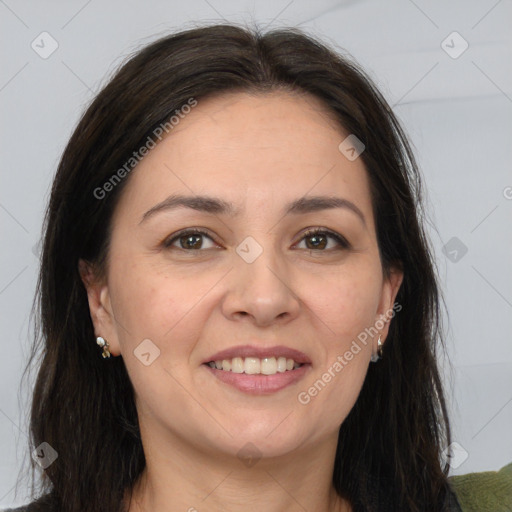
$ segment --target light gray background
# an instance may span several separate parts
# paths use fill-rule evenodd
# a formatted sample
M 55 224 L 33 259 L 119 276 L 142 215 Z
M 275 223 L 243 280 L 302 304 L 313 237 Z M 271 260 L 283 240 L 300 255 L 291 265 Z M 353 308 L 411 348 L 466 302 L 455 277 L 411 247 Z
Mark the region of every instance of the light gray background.
M 352 54 L 376 81 L 409 133 L 425 178 L 431 234 L 449 312 L 446 325 L 449 354 L 454 367 L 453 379 L 446 365 L 445 373 L 455 440 L 462 447 L 453 460 L 452 474 L 498 469 L 512 460 L 512 241 L 512 65 L 511 36 L 512 4 L 510 0 L 454 1 L 399 0 L 393 1 L 278 0 L 257 2 L 228 0 L 150 1 L 30 1 L 0 0 L 0 34 L 3 49 L 0 76 L 0 104 L 2 112 L 0 213 L 2 240 L 0 280 L 2 355 L 0 359 L 0 506 L 24 503 L 24 487 L 16 497 L 13 489 L 22 459 L 29 456 L 26 419 L 27 391 L 18 392 L 30 337 L 28 321 L 37 274 L 37 245 L 50 182 L 65 144 L 83 109 L 116 66 L 135 48 L 169 32 L 209 21 L 256 21 L 261 27 L 299 26 Z M 31 42 L 50 49 L 44 30 L 58 42 L 58 49 L 45 60 L 31 48 Z M 467 41 L 468 50 L 453 59 Z M 442 247 L 448 243 L 450 253 L 446 257 Z M 461 258 L 460 243 L 468 249 Z

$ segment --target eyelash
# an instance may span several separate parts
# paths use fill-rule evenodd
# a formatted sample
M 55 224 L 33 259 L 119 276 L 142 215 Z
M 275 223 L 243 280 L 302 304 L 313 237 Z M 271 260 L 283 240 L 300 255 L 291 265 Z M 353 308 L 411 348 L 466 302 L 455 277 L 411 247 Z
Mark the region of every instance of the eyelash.
M 299 242 L 307 238 L 320 235 L 326 235 L 336 240 L 342 249 L 350 249 L 351 247 L 350 243 L 342 236 L 330 230 L 321 228 L 315 228 L 305 232 Z M 172 248 L 173 243 L 183 237 L 190 235 L 202 235 L 209 238 L 214 241 L 211 235 L 203 229 L 188 229 L 178 233 L 171 238 L 164 240 L 163 245 L 166 248 Z M 180 247 L 175 248 L 187 252 L 201 251 L 201 249 L 184 249 Z M 336 249 L 324 249 L 318 251 L 320 252 L 328 252 Z M 316 252 L 316 249 L 305 249 L 311 252 Z

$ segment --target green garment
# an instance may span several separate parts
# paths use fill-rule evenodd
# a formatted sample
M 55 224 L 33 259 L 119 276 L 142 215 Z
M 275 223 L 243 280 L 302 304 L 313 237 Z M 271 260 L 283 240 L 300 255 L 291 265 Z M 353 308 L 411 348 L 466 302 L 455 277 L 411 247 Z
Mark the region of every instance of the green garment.
M 492 471 L 471 473 L 449 477 L 450 484 L 455 492 L 463 512 L 512 512 L 512 462 L 498 471 Z

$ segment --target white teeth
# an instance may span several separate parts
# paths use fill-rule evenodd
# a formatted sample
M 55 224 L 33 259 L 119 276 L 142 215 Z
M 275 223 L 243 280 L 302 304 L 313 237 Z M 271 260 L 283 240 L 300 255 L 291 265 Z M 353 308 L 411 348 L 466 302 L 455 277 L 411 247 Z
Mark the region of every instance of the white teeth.
M 279 357 L 277 360 L 277 371 L 281 373 L 286 371 L 286 358 L 284 357 Z
M 236 357 L 230 360 L 228 359 L 212 361 L 207 364 L 211 367 L 218 370 L 231 371 L 234 373 L 245 373 L 251 375 L 259 374 L 268 375 L 274 375 L 299 368 L 303 366 L 292 359 L 288 359 L 284 357 L 269 357 L 261 359 L 254 357 L 248 357 L 244 358 Z
M 244 363 L 244 372 L 247 374 L 258 374 L 260 373 L 261 365 L 260 359 L 252 357 L 246 357 Z
M 270 358 L 265 358 L 261 360 L 261 373 L 265 375 L 272 375 L 277 373 L 277 362 L 274 356 Z
M 231 360 L 232 366 L 231 371 L 235 373 L 243 373 L 244 369 L 244 361 L 241 357 L 236 357 Z

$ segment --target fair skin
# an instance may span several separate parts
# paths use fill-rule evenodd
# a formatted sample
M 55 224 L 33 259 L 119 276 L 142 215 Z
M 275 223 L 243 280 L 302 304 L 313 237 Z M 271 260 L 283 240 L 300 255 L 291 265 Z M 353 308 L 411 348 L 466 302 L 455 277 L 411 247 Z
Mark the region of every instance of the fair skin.
M 313 96 L 276 92 L 258 96 L 236 93 L 203 100 L 141 162 L 131 174 L 114 213 L 108 266 L 105 278 L 95 278 L 92 268 L 82 262 L 81 270 L 96 334 L 107 339 L 113 356 L 122 356 L 135 390 L 146 467 L 134 490 L 129 512 L 220 511 L 316 512 L 352 510 L 348 502 L 336 495 L 331 481 L 339 427 L 356 401 L 377 344 L 378 335 L 359 345 L 362 349 L 306 405 L 298 400 L 298 394 L 308 390 L 349 348 L 359 333 L 376 324 L 392 307 L 403 277 L 399 270 L 384 278 L 379 255 L 367 173 L 361 158 L 349 162 L 337 147 L 346 136 Z M 220 350 L 255 342 L 264 348 L 282 344 L 305 353 L 311 362 L 299 380 L 275 392 L 255 396 L 219 380 L 203 362 Z M 145 213 L 172 194 L 212 196 L 233 204 L 239 214 L 202 212 L 191 208 L 163 209 L 141 220 Z M 333 208 L 284 215 L 283 208 L 291 201 L 315 196 L 334 196 L 348 200 L 360 209 L 365 221 L 348 208 Z M 251 264 L 238 254 L 236 248 L 250 235 L 263 251 Z M 161 353 L 147 366 L 134 354 L 134 350 L 145 339 Z M 329 235 L 305 236 L 307 228 L 325 228 L 346 238 L 351 247 L 347 249 Z M 166 248 L 163 243 L 185 228 L 201 228 L 209 234 L 177 238 Z M 384 343 L 390 323 L 385 322 L 379 332 Z M 244 458 L 252 450 L 256 450 L 251 463 Z

